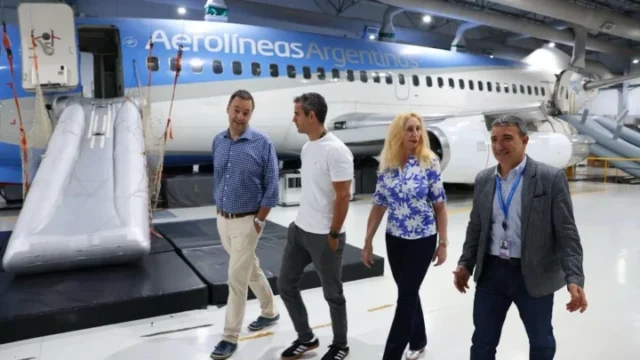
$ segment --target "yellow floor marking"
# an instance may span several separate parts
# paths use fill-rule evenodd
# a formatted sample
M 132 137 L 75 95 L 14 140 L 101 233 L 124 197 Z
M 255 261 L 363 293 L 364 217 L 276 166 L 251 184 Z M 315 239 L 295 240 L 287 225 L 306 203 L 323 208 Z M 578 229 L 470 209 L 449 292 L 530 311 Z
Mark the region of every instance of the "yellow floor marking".
M 256 339 L 274 335 L 274 333 L 269 331 L 267 332 L 263 332 L 253 335 L 252 335 L 241 337 L 237 340 L 240 342 L 240 341 L 244 341 Z
M 367 311 L 370 312 L 376 311 L 391 307 L 394 306 L 391 304 L 386 304 L 381 306 L 368 309 Z
M 333 324 L 330 322 L 328 323 L 314 326 L 312 329 L 317 329 L 322 328 L 329 327 Z

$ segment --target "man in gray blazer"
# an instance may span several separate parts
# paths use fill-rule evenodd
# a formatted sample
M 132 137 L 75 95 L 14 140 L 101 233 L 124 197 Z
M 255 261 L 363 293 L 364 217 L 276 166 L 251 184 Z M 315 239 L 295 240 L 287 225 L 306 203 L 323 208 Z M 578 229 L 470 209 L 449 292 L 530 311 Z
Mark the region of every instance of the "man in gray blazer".
M 555 357 L 556 345 L 552 324 L 552 316 L 554 293 L 566 285 L 571 297 L 566 310 L 584 312 L 588 306 L 584 291 L 583 252 L 573 214 L 573 209 L 566 176 L 563 170 L 554 168 L 534 160 L 525 153 L 528 138 L 526 122 L 515 116 L 505 116 L 493 122 L 491 135 L 492 151 L 498 162 L 498 166 L 481 171 L 476 177 L 473 203 L 462 253 L 454 274 L 454 285 L 462 293 L 466 292 L 469 277 L 473 272 L 476 285 L 473 315 L 475 330 L 472 337 L 471 360 L 494 359 L 507 312 L 513 301 L 518 309 L 529 339 L 531 360 L 549 360 Z

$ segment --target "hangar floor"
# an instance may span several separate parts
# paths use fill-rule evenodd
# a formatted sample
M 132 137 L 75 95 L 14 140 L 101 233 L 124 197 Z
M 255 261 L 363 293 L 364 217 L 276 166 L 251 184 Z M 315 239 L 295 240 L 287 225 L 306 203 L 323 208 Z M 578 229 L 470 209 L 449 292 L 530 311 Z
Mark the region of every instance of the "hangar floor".
M 564 308 L 570 297 L 563 289 L 556 294 L 554 325 L 558 344 L 557 359 L 612 359 L 620 360 L 640 358 L 640 312 L 635 304 L 640 293 L 640 244 L 638 240 L 638 215 L 640 211 L 640 187 L 631 185 L 572 183 L 574 207 L 585 253 L 586 291 L 590 307 L 584 314 L 570 314 Z M 209 307 L 208 309 L 188 312 L 0 345 L 0 359 L 65 360 L 69 359 L 98 360 L 179 359 L 185 360 L 206 359 L 221 335 L 226 308 Z M 470 192 L 449 192 L 449 236 L 451 243 L 447 262 L 439 268 L 431 267 L 420 290 L 429 340 L 428 352 L 424 358 L 434 360 L 467 360 L 472 330 L 472 311 L 473 291 L 460 295 L 452 285 L 452 271 L 459 256 L 470 209 Z M 384 276 L 345 284 L 349 318 L 350 359 L 380 359 L 395 307 L 396 289 L 387 263 Z M 279 359 L 279 353 L 296 337 L 282 301 L 277 297 L 282 316 L 278 325 L 258 333 L 243 332 L 238 352 L 231 358 L 248 360 Z M 512 307 L 506 321 L 497 360 L 528 360 L 528 341 L 516 308 Z M 302 292 L 310 314 L 310 321 L 322 341 L 315 357 L 311 355 L 305 358 L 320 358 L 331 340 L 330 316 L 320 288 Z M 347 220 L 348 243 L 361 247 L 371 196 L 360 196 L 352 203 Z M 156 216 L 157 222 L 214 217 L 213 207 L 163 211 Z M 272 221 L 286 226 L 296 214 L 297 207 L 275 209 L 270 217 Z M 14 214 L 0 212 L 0 230 L 11 230 L 15 221 Z M 245 326 L 260 313 L 257 300 L 250 300 L 247 307 Z M 386 258 L 382 227 L 374 239 L 374 252 Z

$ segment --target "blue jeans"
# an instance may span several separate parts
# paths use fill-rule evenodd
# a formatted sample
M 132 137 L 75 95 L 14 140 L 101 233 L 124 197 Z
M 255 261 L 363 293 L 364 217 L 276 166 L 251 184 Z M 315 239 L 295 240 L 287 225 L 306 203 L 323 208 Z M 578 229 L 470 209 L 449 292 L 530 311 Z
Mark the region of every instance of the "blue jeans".
M 473 334 L 470 360 L 494 360 L 501 335 L 503 324 L 512 302 L 516 305 L 528 336 L 530 345 L 530 360 L 550 360 L 554 358 L 556 350 L 556 343 L 552 328 L 553 293 L 548 295 L 536 298 L 529 295 L 526 289 L 519 262 L 510 262 L 494 256 L 486 256 L 483 272 L 477 283 L 474 302 L 473 317 L 475 329 Z

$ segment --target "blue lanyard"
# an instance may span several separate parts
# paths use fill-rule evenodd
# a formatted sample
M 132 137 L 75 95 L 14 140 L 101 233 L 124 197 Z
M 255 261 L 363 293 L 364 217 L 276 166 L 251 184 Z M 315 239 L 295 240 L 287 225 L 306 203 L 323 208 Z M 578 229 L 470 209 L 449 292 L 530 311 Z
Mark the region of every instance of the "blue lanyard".
M 522 177 L 523 177 L 525 168 L 523 169 L 512 186 L 509 194 L 507 200 L 506 205 L 502 195 L 501 186 L 501 182 L 500 178 L 496 175 L 496 189 L 499 201 L 500 206 L 504 216 L 505 222 L 508 217 L 508 210 L 516 190 Z

